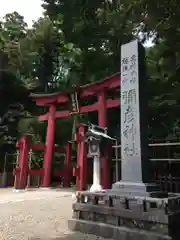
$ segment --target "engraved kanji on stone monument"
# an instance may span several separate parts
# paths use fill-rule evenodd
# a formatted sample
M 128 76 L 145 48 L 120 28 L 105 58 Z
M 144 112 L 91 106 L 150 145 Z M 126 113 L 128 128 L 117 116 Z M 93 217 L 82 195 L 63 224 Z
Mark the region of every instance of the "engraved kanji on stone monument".
M 144 121 L 141 121 L 146 114 L 142 108 L 142 100 L 146 103 L 143 105 L 147 108 L 147 103 L 145 99 L 142 99 L 144 94 L 143 93 L 142 83 L 147 81 L 144 71 L 145 65 L 144 50 L 137 40 L 136 40 L 121 46 L 121 51 L 121 152 L 122 166 L 121 171 L 122 181 L 129 182 L 138 183 L 143 182 L 143 170 L 144 156 L 146 159 L 144 152 L 144 147 L 147 143 L 144 137 L 147 133 L 146 124 L 144 124 Z M 142 122 L 143 126 L 141 127 Z

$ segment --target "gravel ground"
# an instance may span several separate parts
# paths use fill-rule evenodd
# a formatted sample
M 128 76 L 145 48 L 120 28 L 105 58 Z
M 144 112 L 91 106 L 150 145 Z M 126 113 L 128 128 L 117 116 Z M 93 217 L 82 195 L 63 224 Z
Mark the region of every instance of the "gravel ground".
M 40 240 L 59 240 L 82 240 L 86 239 L 91 240 L 103 240 L 103 238 L 99 238 L 93 235 L 86 235 L 81 233 L 69 231 L 67 225 L 67 221 L 72 215 L 72 191 L 68 190 L 37 190 L 17 193 L 13 193 L 11 189 L 7 190 L 0 190 L 0 240 Z

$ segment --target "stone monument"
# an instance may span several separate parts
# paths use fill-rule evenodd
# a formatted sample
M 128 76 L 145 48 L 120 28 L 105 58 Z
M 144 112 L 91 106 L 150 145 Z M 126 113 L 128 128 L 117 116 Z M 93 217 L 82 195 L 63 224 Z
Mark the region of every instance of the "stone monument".
M 144 47 L 136 40 L 121 46 L 121 79 L 120 77 L 121 84 L 121 147 L 121 181 L 114 184 L 113 187 L 114 190 L 121 190 L 121 193 L 129 193 L 137 195 L 146 195 L 150 192 L 158 190 L 154 184 L 150 184 L 151 179 L 150 172 L 150 162 L 148 159 L 148 129 L 147 112 L 148 106 L 147 85 L 147 81 L 145 61 L 145 54 Z

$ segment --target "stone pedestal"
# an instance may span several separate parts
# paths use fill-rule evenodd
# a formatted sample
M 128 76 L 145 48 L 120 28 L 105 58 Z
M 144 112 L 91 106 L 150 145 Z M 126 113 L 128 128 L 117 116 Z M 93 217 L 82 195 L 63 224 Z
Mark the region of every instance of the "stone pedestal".
M 119 240 L 180 240 L 180 230 L 179 226 L 180 216 L 180 197 L 173 195 L 166 198 L 138 197 L 130 196 L 132 197 L 125 197 L 106 192 L 107 193 L 98 193 L 82 192 L 77 194 L 77 201 L 73 205 L 73 218 L 68 223 L 70 229 L 73 230 L 96 235 L 107 238 L 111 238 Z

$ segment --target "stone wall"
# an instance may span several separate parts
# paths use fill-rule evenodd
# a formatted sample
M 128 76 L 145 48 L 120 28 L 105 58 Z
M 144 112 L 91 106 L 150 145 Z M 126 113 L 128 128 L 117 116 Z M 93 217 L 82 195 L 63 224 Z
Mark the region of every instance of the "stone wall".
M 136 239 L 141 240 L 161 240 L 168 239 L 179 240 L 180 238 L 180 197 L 172 195 L 167 198 L 137 197 L 125 197 L 108 193 L 98 193 L 82 192 L 77 194 L 77 200 L 73 205 L 73 217 L 69 222 L 69 227 L 74 230 L 79 230 L 83 232 L 92 233 L 99 236 L 117 239 L 125 239 L 132 240 Z

